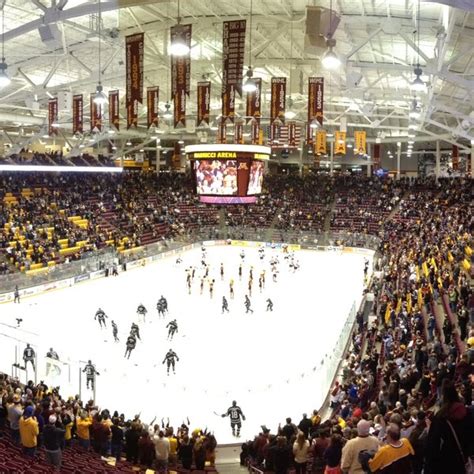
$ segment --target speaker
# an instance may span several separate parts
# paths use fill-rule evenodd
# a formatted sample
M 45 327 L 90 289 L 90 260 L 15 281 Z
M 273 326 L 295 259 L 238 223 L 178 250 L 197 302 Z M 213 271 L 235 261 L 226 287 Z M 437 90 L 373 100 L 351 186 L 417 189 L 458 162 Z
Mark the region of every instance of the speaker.
M 41 25 L 38 29 L 40 35 L 41 41 L 51 48 L 58 48 L 62 46 L 61 34 L 57 25 L 55 24 L 49 24 L 47 25 Z
M 307 6 L 306 9 L 305 32 L 305 40 L 304 44 L 305 52 L 316 54 L 315 48 L 326 49 L 326 39 L 331 33 L 333 36 L 340 22 L 340 16 L 333 10 L 331 15 L 330 10 L 322 7 L 314 6 Z

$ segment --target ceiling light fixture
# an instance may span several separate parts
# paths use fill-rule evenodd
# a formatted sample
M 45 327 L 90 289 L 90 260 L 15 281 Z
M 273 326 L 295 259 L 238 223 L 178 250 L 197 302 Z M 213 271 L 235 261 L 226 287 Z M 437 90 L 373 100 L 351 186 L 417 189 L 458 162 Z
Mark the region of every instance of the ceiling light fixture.
M 5 29 L 4 13 L 5 9 L 6 1 L 4 1 L 2 9 L 2 61 L 0 64 L 0 88 L 6 87 L 11 84 L 11 80 L 7 72 L 8 65 L 5 61 L 4 41 Z
M 416 32 L 417 38 L 417 51 L 418 57 L 416 66 L 414 69 L 415 78 L 410 85 L 410 90 L 417 92 L 424 92 L 426 89 L 426 85 L 421 78 L 423 72 L 420 66 L 420 25 L 421 27 L 420 18 L 420 14 L 421 4 L 420 0 L 418 0 L 417 21 L 417 28 Z
M 166 102 L 165 107 L 165 111 L 163 115 L 163 117 L 165 120 L 169 120 L 173 118 L 173 115 L 170 109 L 171 108 L 171 104 L 168 102 Z
M 107 97 L 103 91 L 103 88 L 101 82 L 102 71 L 101 66 L 101 48 L 102 40 L 101 36 L 102 26 L 102 21 L 101 0 L 98 0 L 98 35 L 99 39 L 98 48 L 98 83 L 93 101 L 97 105 L 101 107 L 100 114 L 102 115 L 103 111 L 102 108 L 108 101 Z
M 178 0 L 177 5 L 177 24 L 174 29 L 176 36 L 171 43 L 169 49 L 169 53 L 173 56 L 185 56 L 190 53 L 190 48 L 186 42 L 184 36 L 184 30 L 180 24 L 181 20 L 180 15 L 180 0 Z
M 330 11 L 329 26 L 330 30 L 327 37 L 326 42 L 328 49 L 321 60 L 321 62 L 324 68 L 329 70 L 336 69 L 341 65 L 341 61 L 337 55 L 334 51 L 334 47 L 336 46 L 336 41 L 333 37 L 333 32 L 331 31 L 332 25 L 332 0 L 330 0 Z
M 253 70 L 251 64 L 252 57 L 251 53 L 252 47 L 252 30 L 253 8 L 253 0 L 250 0 L 250 17 L 249 40 L 249 66 L 246 75 L 247 79 L 243 85 L 242 90 L 248 93 L 256 92 L 257 88 L 256 84 L 253 78 Z

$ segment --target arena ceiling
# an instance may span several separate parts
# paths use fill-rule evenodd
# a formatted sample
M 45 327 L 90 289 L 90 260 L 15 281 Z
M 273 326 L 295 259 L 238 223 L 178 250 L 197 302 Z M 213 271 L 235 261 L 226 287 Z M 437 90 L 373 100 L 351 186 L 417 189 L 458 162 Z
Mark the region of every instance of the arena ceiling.
M 306 120 L 306 88 L 308 76 L 325 76 L 325 125 L 330 129 L 338 129 L 342 118 L 349 127 L 364 128 L 371 140 L 396 141 L 408 136 L 409 110 L 415 99 L 421 107 L 421 116 L 415 125 L 417 140 L 432 140 L 440 137 L 447 142 L 456 143 L 466 150 L 474 139 L 474 54 L 474 12 L 421 1 L 419 39 L 417 33 L 418 0 L 333 0 L 332 7 L 341 20 L 334 36 L 337 42 L 335 49 L 343 62 L 339 69 L 331 73 L 323 69 L 320 60 L 326 48 L 305 47 L 305 25 L 307 6 L 330 7 L 330 0 L 253 0 L 252 44 L 247 44 L 247 64 L 250 50 L 255 73 L 264 83 L 264 110 L 268 110 L 270 77 L 285 76 L 289 78 L 290 106 L 300 120 Z M 0 125 L 10 133 L 40 134 L 47 114 L 47 99 L 63 91 L 88 94 L 94 91 L 98 80 L 98 2 L 93 0 L 8 0 L 4 2 L 5 20 L 5 57 L 12 83 L 0 91 Z M 135 32 L 145 32 L 145 86 L 159 85 L 161 89 L 160 106 L 168 99 L 170 64 L 168 53 L 169 28 L 176 23 L 177 2 L 163 0 L 101 0 L 104 90 L 119 88 L 123 97 L 125 85 L 124 37 Z M 249 19 L 250 0 L 181 0 L 182 23 L 193 23 L 191 96 L 188 102 L 188 114 L 191 118 L 196 112 L 195 100 L 196 82 L 205 77 L 213 82 L 212 109 L 216 116 L 220 113 L 220 93 L 222 54 L 222 21 L 234 19 Z M 427 85 L 426 91 L 415 95 L 410 89 L 414 66 L 419 61 L 423 72 L 422 79 Z M 50 41 L 41 40 L 39 29 L 42 25 L 49 25 L 51 34 Z M 245 104 L 239 98 L 236 111 L 244 115 Z M 179 130 L 180 135 L 192 136 L 197 132 Z M 147 133 L 144 128 L 137 131 L 138 136 Z M 170 128 L 165 133 L 175 133 Z

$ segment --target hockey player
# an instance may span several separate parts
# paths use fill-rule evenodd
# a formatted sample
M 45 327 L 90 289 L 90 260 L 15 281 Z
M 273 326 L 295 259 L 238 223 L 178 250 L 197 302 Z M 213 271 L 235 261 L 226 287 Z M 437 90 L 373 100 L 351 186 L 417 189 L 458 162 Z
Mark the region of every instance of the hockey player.
M 102 324 L 105 328 L 106 327 L 106 323 L 105 318 L 109 318 L 101 308 L 99 308 L 96 313 L 94 318 L 95 320 L 97 319 L 99 323 L 101 328 L 102 328 Z
M 146 317 L 147 311 L 146 307 L 142 304 L 140 302 L 140 304 L 137 308 L 137 315 L 140 316 L 138 317 L 143 316 L 144 323 L 146 321 Z
M 46 375 L 50 375 L 49 374 L 52 368 L 55 368 L 59 375 L 61 371 L 57 364 L 51 363 L 47 360 L 46 369 Z M 54 348 L 50 348 L 46 355 L 47 358 L 50 359 L 54 360 L 59 361 L 59 357 L 57 353 L 52 349 Z
M 205 278 L 201 278 L 200 285 L 200 293 L 202 296 L 204 286 Z
M 175 319 L 171 321 L 166 325 L 166 328 L 168 328 L 168 335 L 167 339 L 170 340 L 172 340 L 174 336 L 174 334 L 178 332 L 178 327 L 176 319 Z
M 249 279 L 252 280 L 253 280 L 253 267 L 252 265 L 249 271 Z
M 242 248 L 242 252 L 241 250 L 240 255 L 242 262 L 245 260 L 245 252 Z
M 239 280 L 243 279 L 242 278 L 242 263 L 241 265 L 240 263 L 238 272 L 239 276 Z
M 249 295 L 245 295 L 245 304 L 244 302 L 246 309 L 246 314 L 250 311 L 253 315 L 253 310 L 251 308 L 251 302 L 248 296 Z
M 191 294 L 192 284 L 191 274 L 189 273 L 188 272 L 186 284 L 187 285 L 188 293 L 189 294 Z
M 126 343 L 126 349 L 124 357 L 128 358 L 129 360 L 132 350 L 134 350 L 136 346 L 136 337 L 131 333 L 128 337 Z
M 258 251 L 260 260 L 263 260 L 265 255 L 265 251 L 263 246 L 261 247 L 260 247 Z
M 171 349 L 170 349 L 165 356 L 165 357 L 162 363 L 163 365 L 166 361 L 167 367 L 167 375 L 169 375 L 169 371 L 171 366 L 172 366 L 173 372 L 175 375 L 175 362 L 180 360 L 179 359 L 179 358 L 175 352 Z
M 261 274 L 260 272 L 260 277 L 262 281 L 262 287 L 265 288 L 265 270 L 262 270 Z
M 164 313 L 168 312 L 168 303 L 166 298 L 161 295 L 160 299 L 163 309 Z
M 238 406 L 236 401 L 234 400 L 232 404 L 225 413 L 221 415 L 223 418 L 229 415 L 230 419 L 232 432 L 233 436 L 240 437 L 240 430 L 242 425 L 241 421 L 246 419 L 240 407 Z
M 273 303 L 271 299 L 269 298 L 266 300 L 267 304 L 266 311 L 268 311 L 272 312 L 273 310 Z
M 182 263 L 182 259 L 181 256 L 177 256 L 179 257 L 177 258 L 175 263 L 177 264 L 175 265 L 178 265 Z
M 234 279 L 231 279 L 229 283 L 229 290 L 230 298 L 233 299 L 234 297 Z
M 263 284 L 261 276 L 259 278 L 259 290 L 261 294 L 263 288 Z
M 36 355 L 34 349 L 29 345 L 31 344 L 27 344 L 26 348 L 24 350 L 23 357 L 25 370 L 27 367 L 27 363 L 30 362 L 33 367 L 34 372 L 36 370 L 35 363 L 35 359 Z
M 253 283 L 253 279 L 250 278 L 248 282 L 248 292 L 251 297 L 252 295 L 252 289 Z
M 14 295 L 14 303 L 20 303 L 20 295 L 18 287 L 18 285 L 15 286 Z
M 24 319 L 18 318 L 16 318 L 17 324 L 17 328 L 19 328 L 23 320 Z
M 215 281 L 214 279 L 209 282 L 209 291 L 210 297 L 212 300 L 213 296 L 213 293 Z
M 118 328 L 116 323 L 112 320 L 111 322 L 112 326 L 114 341 L 115 342 L 119 342 L 118 333 Z
M 156 308 L 158 312 L 158 316 L 161 317 L 161 315 L 164 319 L 165 315 L 163 305 L 161 299 L 157 302 Z
M 130 334 L 136 337 L 140 340 L 141 340 L 139 331 L 139 327 L 137 324 L 133 323 L 132 323 L 131 327 Z
M 224 295 L 223 297 L 222 300 L 222 314 L 224 314 L 224 311 L 228 313 L 229 311 L 228 306 L 228 302 Z
M 222 262 L 220 265 L 220 271 L 221 281 L 223 281 L 224 277 L 224 266 Z
M 86 372 L 86 385 L 88 390 L 90 385 L 92 390 L 94 390 L 95 384 L 95 379 L 96 375 L 100 375 L 100 374 L 96 369 L 95 367 L 91 362 L 89 359 L 87 364 L 84 368 L 82 372 Z

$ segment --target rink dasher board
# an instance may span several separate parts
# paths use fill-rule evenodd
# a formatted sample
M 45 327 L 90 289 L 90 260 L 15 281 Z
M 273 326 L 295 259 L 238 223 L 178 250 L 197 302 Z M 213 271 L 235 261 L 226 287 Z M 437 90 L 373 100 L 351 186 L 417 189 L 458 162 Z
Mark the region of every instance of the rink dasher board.
M 251 248 L 262 247 L 267 249 L 278 250 L 285 248 L 292 252 L 300 250 L 319 251 L 336 251 L 344 253 L 355 253 L 370 256 L 375 253 L 373 250 L 356 247 L 332 246 L 322 246 L 306 244 L 293 244 L 269 242 L 257 241 L 233 240 L 209 240 L 186 245 L 180 248 L 164 252 L 151 256 L 138 259 L 127 263 L 127 271 L 138 268 L 165 258 L 200 247 L 222 246 L 245 247 Z M 99 270 L 93 272 L 80 274 L 73 277 L 70 277 L 23 289 L 19 291 L 20 298 L 23 299 L 72 286 L 87 281 L 105 277 L 106 270 Z M 14 292 L 0 293 L 0 304 L 11 302 L 14 298 Z

